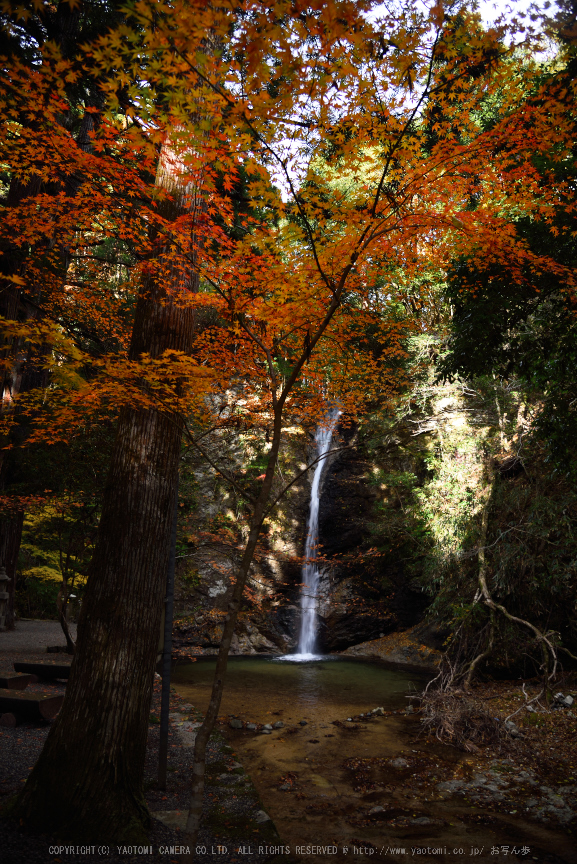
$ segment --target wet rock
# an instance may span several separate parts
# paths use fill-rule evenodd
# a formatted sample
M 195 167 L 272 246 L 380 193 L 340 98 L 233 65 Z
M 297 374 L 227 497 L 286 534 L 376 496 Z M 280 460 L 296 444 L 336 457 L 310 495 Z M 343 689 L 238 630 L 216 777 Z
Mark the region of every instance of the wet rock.
M 522 770 L 512 779 L 518 783 L 527 784 L 533 786 L 537 785 L 537 784 L 534 778 L 534 773 L 531 771 L 526 771 Z
M 270 735 L 271 733 L 271 729 L 262 728 L 261 733 L 262 734 Z
M 497 770 L 493 769 L 489 771 L 489 778 L 493 783 L 503 787 L 508 787 L 509 785 L 508 781 L 503 778 Z
M 385 812 L 385 808 L 383 806 L 377 805 L 368 811 L 368 815 L 370 816 L 378 814 Z
M 402 632 L 396 631 L 376 640 L 358 644 L 343 651 L 344 655 L 377 657 L 391 663 L 420 668 L 429 671 L 436 671 L 441 659 L 441 652 L 432 646 L 432 639 L 423 639 L 421 625 Z
M 383 716 L 385 712 L 383 707 L 380 707 L 373 709 L 372 714 L 376 715 L 377 716 Z
M 275 729 L 280 729 L 284 727 L 284 723 L 281 721 L 277 721 L 273 724 L 272 728 Z
M 320 639 L 322 650 L 330 652 L 343 651 L 351 647 L 377 639 L 384 623 L 384 614 L 380 612 L 373 613 L 368 605 L 360 611 L 350 612 L 344 605 L 343 608 L 333 608 L 329 614 L 321 619 Z M 396 624 L 396 618 L 389 614 L 387 631 L 390 632 Z
M 474 776 L 472 785 L 477 786 L 483 785 L 487 783 L 487 778 L 485 775 L 481 774 L 475 774 Z
M 305 726 L 308 725 L 308 721 L 304 720 L 299 721 L 299 723 L 301 726 Z
M 398 757 L 390 760 L 389 764 L 393 767 L 399 769 L 405 768 L 409 766 L 409 762 L 405 759 L 401 757 Z
M 409 824 L 414 825 L 430 825 L 435 824 L 435 820 L 431 819 L 428 817 L 422 816 L 424 817 L 419 817 L 409 820 Z
M 446 781 L 438 783 L 436 788 L 441 792 L 445 792 L 451 794 L 453 794 L 463 789 L 464 784 L 462 781 L 456 780 L 451 781 Z
M 246 728 L 251 731 L 256 731 L 257 727 L 258 726 L 254 723 L 250 722 L 249 724 L 248 722 Z
M 286 783 L 281 785 L 277 788 L 281 791 L 289 791 L 291 788 L 290 784 L 286 784 Z
M 273 726 L 270 724 L 264 724 L 263 729 L 263 731 L 269 731 L 273 729 Z
M 230 728 L 237 729 L 242 729 L 243 725 L 242 721 L 236 718 L 234 718 L 230 720 L 229 724 Z

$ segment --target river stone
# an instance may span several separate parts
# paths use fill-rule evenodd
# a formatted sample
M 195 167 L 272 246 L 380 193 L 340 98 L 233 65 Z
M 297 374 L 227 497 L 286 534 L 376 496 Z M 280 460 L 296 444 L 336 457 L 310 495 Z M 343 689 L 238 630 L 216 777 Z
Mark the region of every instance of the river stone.
M 507 731 L 513 738 L 522 737 L 522 734 L 516 725 L 516 724 L 508 720 L 504 724 Z
M 373 709 L 372 713 L 375 715 L 379 716 L 383 716 L 384 714 L 384 708 L 382 707 L 378 707 L 374 709 Z
M 261 734 L 267 734 L 267 735 L 271 734 L 271 729 L 264 728 L 261 730 Z
M 303 726 L 308 725 L 308 721 L 304 720 L 302 720 L 298 722 L 301 724 L 299 725 Z
M 257 725 L 254 723 L 247 723 L 247 724 L 246 728 L 251 731 L 255 731 L 257 729 Z
M 534 778 L 534 772 L 522 770 L 517 776 L 513 778 L 515 782 L 520 783 L 528 784 L 533 786 L 537 785 L 537 784 Z
M 255 820 L 258 824 L 263 823 L 267 821 L 271 821 L 271 817 L 264 811 L 262 810 L 258 810 L 255 815 Z
M 183 745 L 186 747 L 190 747 L 194 746 L 196 737 L 196 730 L 200 727 L 201 723 L 199 722 L 185 721 L 177 727 L 177 732 Z
M 377 805 L 368 811 L 368 815 L 375 815 L 381 813 L 385 811 L 385 809 L 383 806 Z
M 327 790 L 334 790 L 334 787 L 332 783 L 321 775 L 311 774 L 310 777 L 310 782 L 315 786 Z
M 464 785 L 462 781 L 456 780 L 449 781 L 445 781 L 438 783 L 436 788 L 441 792 L 446 792 L 450 794 L 454 793 L 460 790 Z
M 280 729 L 284 727 L 284 723 L 281 721 L 277 721 L 274 723 L 272 728 L 276 729 Z
M 236 718 L 234 718 L 230 721 L 229 726 L 234 729 L 242 729 L 243 725 L 242 721 Z
M 401 757 L 397 757 L 397 758 L 390 760 L 389 764 L 393 767 L 399 769 L 405 768 L 409 766 L 408 761 Z

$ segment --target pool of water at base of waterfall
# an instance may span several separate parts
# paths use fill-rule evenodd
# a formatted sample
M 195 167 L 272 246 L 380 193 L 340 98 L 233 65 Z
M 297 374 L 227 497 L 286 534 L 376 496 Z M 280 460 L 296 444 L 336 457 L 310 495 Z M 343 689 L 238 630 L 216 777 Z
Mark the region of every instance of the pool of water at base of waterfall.
M 240 656 L 229 658 L 222 703 L 219 714 L 224 715 L 235 715 L 254 722 L 266 722 L 272 712 L 280 711 L 287 723 L 324 716 L 331 720 L 341 719 L 382 706 L 386 710 L 404 708 L 410 703 L 407 697 L 420 691 L 428 679 L 421 673 L 387 668 L 377 663 L 331 655 L 305 658 L 301 655 L 288 655 L 281 657 Z M 195 663 L 179 665 L 173 669 L 172 680 L 178 691 L 203 712 L 207 707 L 216 662 L 214 658 L 199 658 Z

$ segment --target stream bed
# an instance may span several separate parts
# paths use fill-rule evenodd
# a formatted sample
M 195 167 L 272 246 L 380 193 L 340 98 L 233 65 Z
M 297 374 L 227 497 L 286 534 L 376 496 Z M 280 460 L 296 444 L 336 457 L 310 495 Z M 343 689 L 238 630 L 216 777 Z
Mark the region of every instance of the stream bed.
M 577 864 L 574 839 L 557 820 L 535 821 L 532 799 L 544 810 L 563 789 L 546 789 L 533 774 L 530 748 L 516 759 L 505 753 L 466 753 L 422 735 L 419 717 L 405 713 L 409 695 L 422 687 L 427 679 L 417 673 L 388 669 L 379 664 L 328 657 L 304 663 L 258 657 L 231 658 L 220 713 L 220 728 L 252 781 L 279 834 L 279 848 L 271 848 L 271 863 L 298 861 L 320 864 L 344 860 L 391 862 L 421 861 L 438 864 L 459 861 L 494 862 L 506 857 L 550 864 Z M 204 712 L 209 700 L 214 659 L 174 668 L 173 684 L 180 695 Z M 254 828 L 254 846 L 239 848 L 231 861 L 250 861 L 260 848 L 259 829 Z M 260 724 L 284 724 L 264 735 Z M 383 716 L 366 715 L 375 707 L 385 708 Z M 231 720 L 243 722 L 243 728 L 231 728 Z

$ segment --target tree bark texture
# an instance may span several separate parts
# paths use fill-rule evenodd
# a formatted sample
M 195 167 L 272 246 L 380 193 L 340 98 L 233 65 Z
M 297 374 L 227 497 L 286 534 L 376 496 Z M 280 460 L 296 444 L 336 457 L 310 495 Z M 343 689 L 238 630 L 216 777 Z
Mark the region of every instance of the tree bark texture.
M 14 629 L 14 621 L 15 615 L 14 606 L 15 586 L 17 562 L 21 539 L 24 515 L 23 511 L 18 511 L 10 517 L 6 517 L 0 520 L 0 565 L 4 566 L 10 581 L 6 586 L 9 597 L 7 604 L 5 624 L 8 630 Z
M 64 704 L 42 753 L 12 811 L 26 826 L 82 843 L 143 842 L 149 819 L 142 788 L 148 721 L 163 602 L 182 433 L 182 419 L 155 410 L 126 407 L 121 411 L 97 540 L 78 628 L 78 638 Z M 194 313 L 182 305 L 182 270 L 176 278 L 167 257 L 162 282 L 144 279 L 136 310 L 131 349 L 133 358 L 146 351 L 155 357 L 168 349 L 190 352 L 194 335 Z M 165 216 L 179 216 L 185 203 L 183 196 L 165 204 Z M 179 304 L 161 286 L 171 284 L 171 277 L 178 280 Z M 169 185 L 161 160 L 158 182 Z M 189 276 L 188 290 L 196 290 L 197 277 Z M 161 260 L 170 244 L 163 240 L 164 247 L 156 250 Z

